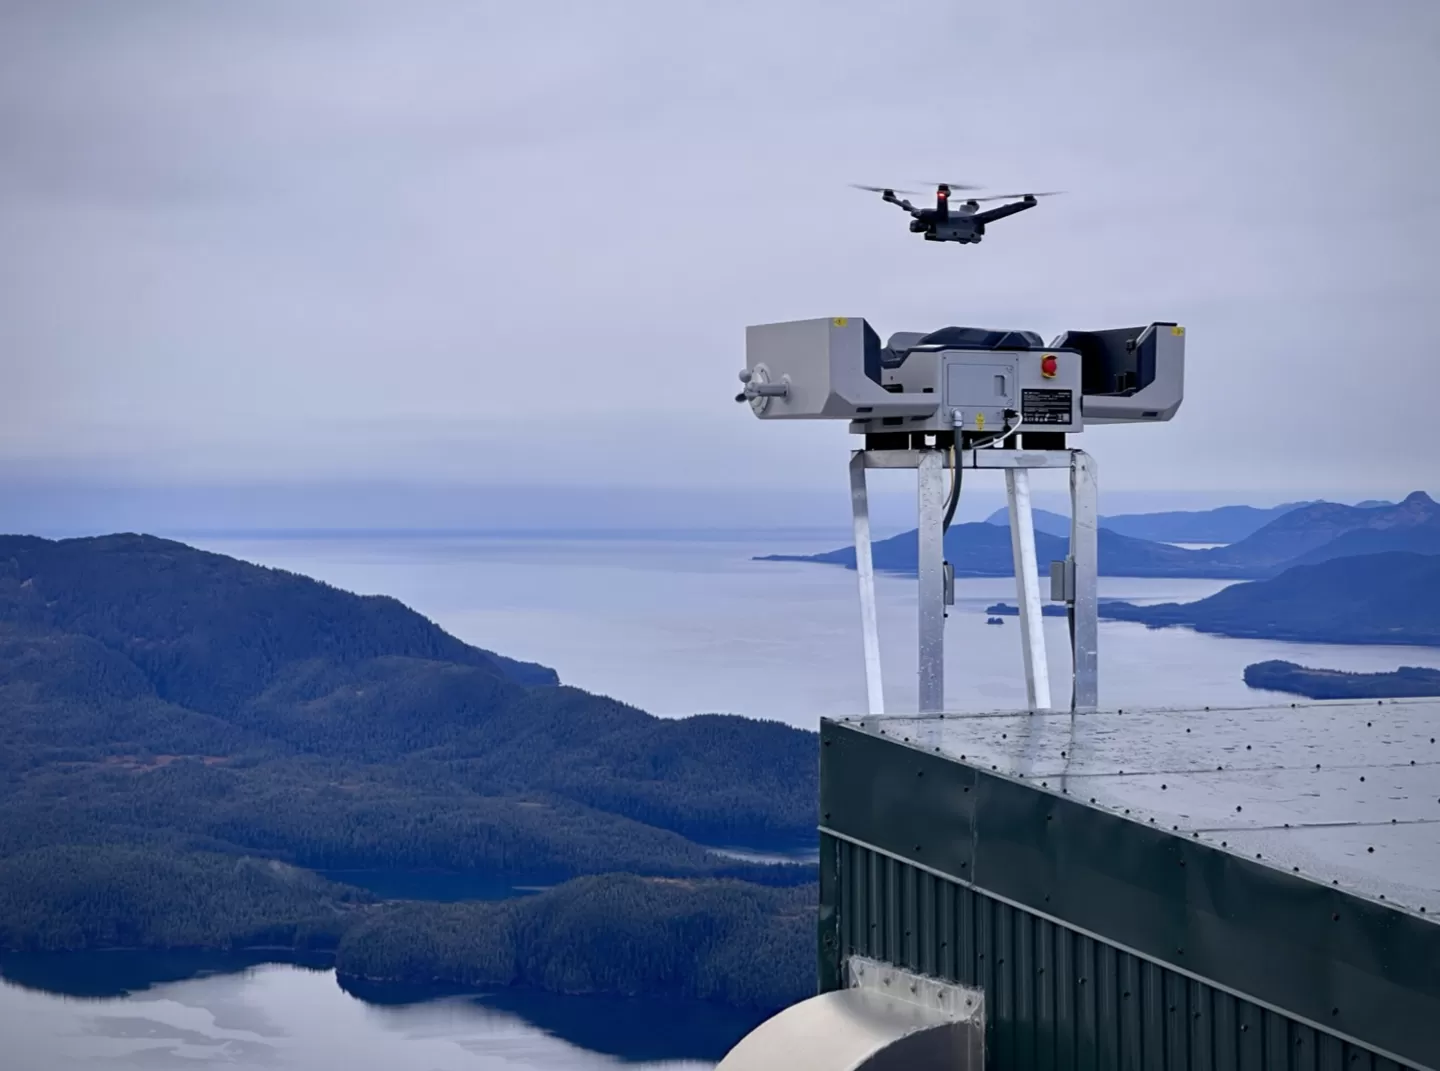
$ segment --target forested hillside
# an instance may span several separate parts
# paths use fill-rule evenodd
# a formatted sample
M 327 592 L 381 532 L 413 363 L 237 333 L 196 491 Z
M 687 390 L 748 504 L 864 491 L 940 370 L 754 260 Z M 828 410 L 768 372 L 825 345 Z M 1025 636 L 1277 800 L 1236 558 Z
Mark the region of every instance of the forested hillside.
M 285 666 L 311 659 L 350 665 L 387 654 L 499 669 L 518 684 L 556 684 L 554 670 L 471 648 L 391 597 L 356 595 L 293 573 L 257 566 L 157 537 L 125 534 L 55 541 L 29 536 L 0 536 L 0 620 L 88 636 L 139 666 L 160 697 L 198 709 L 232 709 L 265 688 Z
M 737 863 L 703 844 L 776 848 L 813 844 L 817 795 L 816 734 L 729 715 L 660 720 L 625 704 L 559 685 L 554 672 L 470 647 L 394 600 L 354 595 L 307 579 L 141 535 L 62 541 L 0 536 L 0 949 L 332 947 L 359 921 L 352 957 L 392 950 L 391 926 L 425 926 L 453 915 L 380 911 L 366 893 L 319 879 L 311 870 L 467 875 L 548 886 L 581 876 L 621 872 L 661 879 L 647 884 L 568 886 L 527 906 L 457 908 L 510 926 L 490 933 L 516 956 L 518 983 L 563 989 L 577 969 L 596 986 L 649 986 L 737 1001 L 740 935 L 760 939 L 797 887 L 814 881 L 815 867 Z M 607 918 L 614 943 L 644 947 L 619 976 L 537 940 L 530 929 L 541 910 Z M 692 925 L 701 927 L 704 969 L 683 967 Z M 782 888 L 771 890 L 718 879 L 744 879 Z
M 727 715 L 661 720 L 621 703 L 550 683 L 527 687 L 515 679 L 554 681 L 548 669 L 503 662 L 456 639 L 393 600 L 355 596 L 306 579 L 144 536 L 61 542 L 11 537 L 0 540 L 0 811 L 0 852 L 66 842 L 110 826 L 121 840 L 168 831 L 318 866 L 494 867 L 563 877 L 606 869 L 702 874 L 721 864 L 688 841 L 773 847 L 813 837 L 817 778 L 814 733 Z

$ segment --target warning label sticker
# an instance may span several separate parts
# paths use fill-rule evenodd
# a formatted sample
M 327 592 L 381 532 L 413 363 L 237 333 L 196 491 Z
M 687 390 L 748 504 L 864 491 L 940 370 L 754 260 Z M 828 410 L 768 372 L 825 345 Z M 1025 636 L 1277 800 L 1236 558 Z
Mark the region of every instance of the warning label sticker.
M 1069 425 L 1072 421 L 1073 391 L 1063 389 L 1023 389 L 1021 403 L 1022 422 L 1027 425 Z

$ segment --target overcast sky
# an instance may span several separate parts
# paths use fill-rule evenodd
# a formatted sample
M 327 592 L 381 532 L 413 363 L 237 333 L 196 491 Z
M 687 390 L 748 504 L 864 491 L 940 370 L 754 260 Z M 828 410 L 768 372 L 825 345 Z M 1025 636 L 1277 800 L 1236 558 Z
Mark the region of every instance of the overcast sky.
M 1178 320 L 1188 327 L 1187 400 L 1172 424 L 1086 432 L 1107 489 L 1387 494 L 1440 485 L 1440 299 L 1440 5 L 1431 0 L 1283 0 L 924 3 L 781 0 L 526 3 L 334 0 L 0 0 L 0 463 L 9 474 L 209 483 L 347 479 L 816 489 L 843 482 L 844 426 L 762 424 L 734 402 L 746 323 L 839 314 L 867 317 L 882 334 L 962 323 L 1042 331 Z M 1070 191 L 993 228 L 978 248 L 926 243 L 906 231 L 904 215 L 845 184 L 919 181 Z

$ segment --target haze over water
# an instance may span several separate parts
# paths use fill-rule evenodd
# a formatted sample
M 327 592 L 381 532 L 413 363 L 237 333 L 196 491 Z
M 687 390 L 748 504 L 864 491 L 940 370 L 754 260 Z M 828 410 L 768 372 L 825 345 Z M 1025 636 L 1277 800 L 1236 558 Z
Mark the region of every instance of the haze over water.
M 751 561 L 758 554 L 824 551 L 848 542 L 844 533 L 804 537 L 755 530 L 718 539 L 494 537 L 254 539 L 237 537 L 186 540 L 218 552 L 308 575 L 354 592 L 391 594 L 469 643 L 555 668 L 564 683 L 620 699 L 663 717 L 715 711 L 771 718 L 813 730 L 821 717 L 861 714 L 865 698 L 855 572 L 832 565 Z M 1251 690 L 1242 681 L 1243 666 L 1270 658 L 1345 670 L 1392 670 L 1402 664 L 1440 667 L 1440 650 L 1416 647 L 1353 647 L 1228 638 L 1121 622 L 1100 623 L 1101 702 L 1113 706 L 1230 706 L 1291 701 L 1291 697 Z M 1013 708 L 1025 703 L 1018 620 L 986 626 L 984 608 L 997 601 L 1016 602 L 1013 579 L 960 579 L 946 630 L 948 707 L 957 710 Z M 888 710 L 916 709 L 915 580 L 881 574 L 876 581 Z M 1101 578 L 1100 595 L 1138 602 L 1191 601 L 1225 587 L 1223 580 Z M 1045 620 L 1053 697 L 1059 706 L 1069 694 L 1068 642 L 1062 617 Z
M 367 1003 L 340 990 L 332 971 L 276 964 L 243 967 L 238 962 L 215 973 L 141 989 L 116 999 L 75 998 L 0 979 L 0 1064 L 7 1071 L 93 1071 L 122 1068 L 158 1071 L 180 1067 L 224 1066 L 242 1071 L 397 1071 L 586 1071 L 623 1066 L 639 1071 L 689 1071 L 708 1067 L 750 1025 L 722 1009 L 658 1009 L 642 1002 L 520 994 L 488 998 L 457 996 L 393 1005 Z M 49 957 L 44 983 L 85 988 L 84 974 L 95 969 L 95 956 Z M 134 960 L 132 953 L 99 955 Z

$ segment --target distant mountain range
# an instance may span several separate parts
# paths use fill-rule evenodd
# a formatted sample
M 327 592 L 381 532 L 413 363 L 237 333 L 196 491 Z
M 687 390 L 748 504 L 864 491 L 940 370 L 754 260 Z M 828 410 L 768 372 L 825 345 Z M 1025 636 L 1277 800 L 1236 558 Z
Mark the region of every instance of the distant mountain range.
M 1213 544 L 1229 544 L 1245 539 L 1272 521 L 1301 507 L 1316 504 L 1314 500 L 1261 508 L 1241 505 L 1227 506 L 1201 511 L 1178 511 L 1100 516 L 1100 527 L 1134 538 L 1164 543 Z M 1046 510 L 1032 510 L 1036 530 L 1068 539 L 1070 522 L 1069 516 Z M 1008 511 L 1003 507 L 987 517 L 985 522 L 1008 527 Z M 1386 501 L 1368 500 L 1356 504 L 1356 509 L 1394 505 Z
M 1397 504 L 1363 503 L 1355 506 L 1318 502 L 1285 508 L 1254 531 L 1224 546 L 1195 550 L 1122 533 L 1108 526 L 1118 519 L 1104 519 L 1098 533 L 1099 572 L 1107 576 L 1254 579 L 1274 576 L 1294 565 L 1318 563 L 1332 558 L 1395 551 L 1440 555 L 1440 505 L 1418 490 Z M 1013 571 L 1008 525 L 984 522 L 953 525 L 945 538 L 945 554 L 960 577 L 1011 576 Z M 917 533 L 913 530 L 873 543 L 873 559 L 877 570 L 914 575 L 918 561 Z M 1046 527 L 1059 525 L 1062 535 L 1046 531 L 1037 519 L 1036 549 L 1043 573 L 1047 562 L 1065 557 L 1068 551 L 1068 519 L 1040 511 Z M 758 560 L 818 562 L 855 568 L 854 546 L 810 555 L 768 555 Z M 1240 514 L 1229 514 L 1232 534 L 1238 530 Z M 1191 535 L 1208 530 L 1198 526 L 1189 530 Z M 1172 524 L 1169 535 L 1181 531 Z M 1223 530 L 1212 526 L 1211 535 Z
M 1295 566 L 1270 579 L 1233 585 L 1197 602 L 1140 606 L 1118 601 L 1102 601 L 1098 611 L 1103 618 L 1139 622 L 1152 627 L 1179 625 L 1219 635 L 1317 643 L 1440 646 L 1440 554 L 1389 553 L 1335 558 L 1318 563 Z

